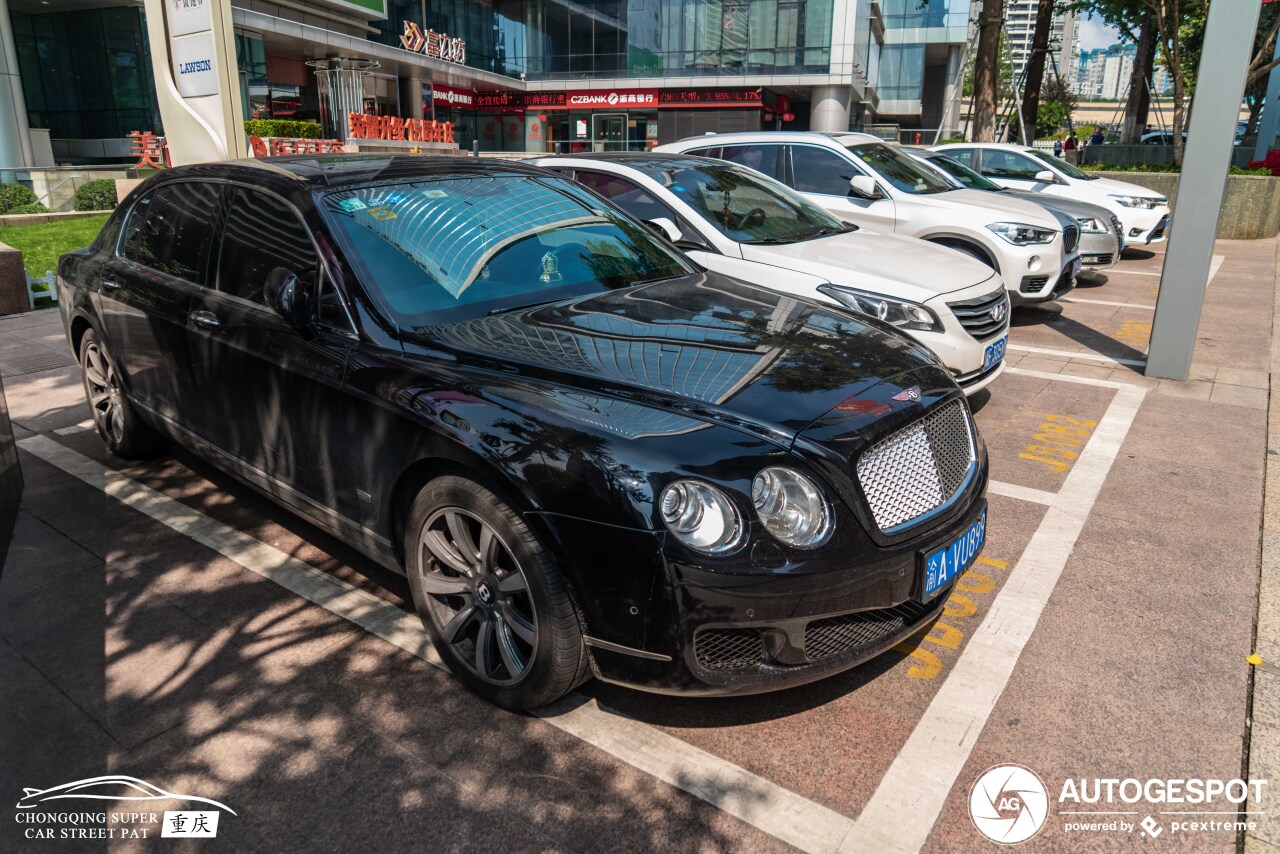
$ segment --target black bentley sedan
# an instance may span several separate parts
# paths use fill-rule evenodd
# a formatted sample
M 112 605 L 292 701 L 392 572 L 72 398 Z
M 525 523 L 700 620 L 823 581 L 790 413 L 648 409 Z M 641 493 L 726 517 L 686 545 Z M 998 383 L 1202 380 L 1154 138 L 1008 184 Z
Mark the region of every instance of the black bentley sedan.
M 563 696 L 590 675 L 650 691 L 743 694 L 803 683 L 850 667 L 889 648 L 937 616 L 956 576 L 979 554 L 985 536 L 987 456 L 962 394 L 926 350 L 879 322 L 744 284 L 700 269 L 651 231 L 574 182 L 534 167 L 481 160 L 365 154 L 281 158 L 180 167 L 156 174 L 122 202 L 92 246 L 60 259 L 59 302 L 99 433 L 114 454 L 135 458 L 177 441 L 409 578 L 415 604 L 445 663 L 473 690 L 502 707 L 533 708 Z M 726 195 L 727 216 L 751 216 Z

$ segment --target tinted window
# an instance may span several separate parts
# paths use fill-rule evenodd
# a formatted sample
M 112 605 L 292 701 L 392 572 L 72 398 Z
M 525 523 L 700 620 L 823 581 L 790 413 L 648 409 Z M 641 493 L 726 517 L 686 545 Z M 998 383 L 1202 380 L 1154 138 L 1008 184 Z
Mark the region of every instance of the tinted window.
M 781 175 L 779 167 L 780 154 L 784 147 L 776 145 L 751 145 L 747 146 L 725 146 L 720 154 L 720 158 L 753 169 L 776 179 L 780 179 Z
M 322 272 L 320 276 L 319 291 L 316 312 L 318 321 L 321 325 L 342 331 L 349 332 L 353 331 L 352 324 L 345 308 L 343 298 L 330 278 Z
M 792 185 L 796 190 L 844 197 L 850 194 L 850 179 L 862 173 L 846 158 L 832 151 L 812 146 L 791 146 L 792 173 L 793 177 Z
M 944 192 L 954 189 L 954 184 L 914 158 L 896 149 L 880 143 L 863 143 L 849 146 L 850 153 L 859 161 L 865 164 L 876 175 L 902 192 L 913 194 L 928 194 Z
M 946 156 L 970 168 L 973 168 L 974 162 L 974 149 L 955 149 L 949 148 L 942 152 Z
M 1098 176 L 1090 174 L 1069 163 L 1064 159 L 1053 157 L 1051 153 L 1034 150 L 1029 153 L 1034 157 L 1057 170 L 1071 177 L 1083 180 L 1095 180 Z M 1042 171 L 1046 171 L 1044 167 L 1040 167 Z
M 309 287 L 314 284 L 318 261 L 308 230 L 289 206 L 274 196 L 241 188 L 234 188 L 221 246 L 218 270 L 218 290 L 228 294 L 265 305 L 263 289 L 269 275 L 275 268 L 284 268 L 296 274 L 300 281 Z
M 206 285 L 216 216 L 220 194 L 220 186 L 196 182 L 184 182 L 160 187 L 146 202 L 135 207 L 126 230 L 124 254 L 129 259 L 152 269 L 201 285 Z M 145 221 L 138 216 L 145 210 Z
M 698 156 L 714 158 L 719 158 L 721 155 L 721 147 L 716 146 L 714 147 L 702 148 L 688 151 L 687 154 Z
M 579 185 L 564 178 L 507 174 L 405 181 L 334 191 L 326 196 L 322 207 L 358 268 L 365 286 L 403 326 L 418 327 L 454 322 L 522 306 L 594 294 L 643 282 L 691 274 L 692 269 L 646 228 L 623 217 Z
M 997 149 L 987 149 L 983 151 L 982 166 L 982 174 L 992 177 L 1011 179 L 1034 180 L 1036 174 L 1045 171 L 1045 167 L 1022 155 Z
M 576 180 L 612 202 L 632 216 L 643 221 L 660 218 L 667 218 L 677 223 L 677 217 L 664 205 L 659 202 L 650 194 L 630 181 L 615 175 L 576 169 L 575 174 Z
M 1001 187 L 978 173 L 949 156 L 937 155 L 927 157 L 928 163 L 946 173 L 967 188 L 989 191 L 999 191 Z

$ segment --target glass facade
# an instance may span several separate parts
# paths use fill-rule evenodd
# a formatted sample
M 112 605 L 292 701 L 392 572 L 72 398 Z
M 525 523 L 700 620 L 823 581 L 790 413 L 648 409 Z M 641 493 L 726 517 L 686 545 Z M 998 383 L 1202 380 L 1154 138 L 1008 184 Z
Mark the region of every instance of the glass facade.
M 158 106 L 155 99 L 145 25 L 141 9 L 134 6 L 34 14 L 11 12 L 16 49 L 30 126 L 49 129 L 52 138 L 121 138 L 136 130 L 162 132 Z
M 681 76 L 822 73 L 829 72 L 833 0 L 568 0 L 495 0 L 492 7 L 466 0 L 388 0 L 388 20 L 379 24 L 381 42 L 398 47 L 404 20 L 467 40 L 467 65 L 515 77 L 525 73 L 527 79 L 646 78 Z
M 884 0 L 882 7 L 886 29 L 957 27 L 967 27 L 969 16 L 970 0 Z
M 884 101 L 907 100 L 919 100 L 922 96 L 925 61 L 925 44 L 885 44 L 881 50 L 879 64 L 879 84 L 877 90 L 879 97 Z

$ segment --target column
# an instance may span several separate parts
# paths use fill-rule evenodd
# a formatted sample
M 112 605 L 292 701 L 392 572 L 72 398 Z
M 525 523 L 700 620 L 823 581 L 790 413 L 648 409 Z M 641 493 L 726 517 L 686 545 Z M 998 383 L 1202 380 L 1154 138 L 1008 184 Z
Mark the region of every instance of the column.
M 0 168 L 19 168 L 34 165 L 34 159 L 31 146 L 27 110 L 22 87 L 7 0 L 0 0 L 0 74 L 3 78 L 0 82 Z
M 847 132 L 849 128 L 849 112 L 852 92 L 850 86 L 815 86 L 812 93 L 810 128 L 815 131 L 826 132 Z
M 403 76 L 399 78 L 401 108 L 404 118 L 411 118 L 420 119 L 424 117 L 422 98 L 422 79 L 415 75 L 410 76 Z

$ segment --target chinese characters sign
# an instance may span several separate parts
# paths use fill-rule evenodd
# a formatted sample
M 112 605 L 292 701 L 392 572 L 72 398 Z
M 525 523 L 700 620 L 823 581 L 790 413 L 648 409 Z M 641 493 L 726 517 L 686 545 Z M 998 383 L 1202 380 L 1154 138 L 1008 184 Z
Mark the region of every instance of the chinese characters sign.
M 691 90 L 665 90 L 661 92 L 660 106 L 665 108 L 676 107 L 762 107 L 761 89 L 693 89 Z
M 429 29 L 424 32 L 418 24 L 404 20 L 402 33 L 400 40 L 403 48 L 409 51 L 423 54 L 429 57 L 459 64 L 466 64 L 466 43 L 464 39 L 450 37 L 445 34 Z
M 588 90 L 586 91 L 571 91 L 567 93 L 567 105 L 571 108 L 593 107 L 644 108 L 653 108 L 659 105 L 659 94 L 657 90 Z
M 377 116 L 351 112 L 348 117 L 350 137 L 361 139 L 407 140 L 411 141 L 454 143 L 453 128 L 452 122 L 438 122 L 420 119 L 403 119 L 392 116 Z

